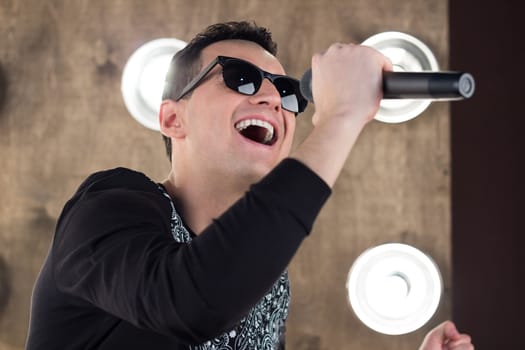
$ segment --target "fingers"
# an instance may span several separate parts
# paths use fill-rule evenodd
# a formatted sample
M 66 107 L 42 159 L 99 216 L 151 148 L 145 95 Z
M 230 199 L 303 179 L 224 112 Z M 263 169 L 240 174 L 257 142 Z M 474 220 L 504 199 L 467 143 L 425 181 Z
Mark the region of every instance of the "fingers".
M 382 96 L 382 71 L 392 69 L 392 64 L 389 59 L 373 48 L 365 46 L 352 44 L 334 43 L 326 51 L 314 55 L 312 59 L 312 91 L 314 98 L 316 111 L 320 111 L 322 115 L 345 115 L 352 114 L 367 121 L 373 118 L 378 109 Z
M 419 350 L 469 350 L 474 350 L 470 335 L 465 334 L 461 334 L 457 329 L 454 323 L 450 321 L 445 321 L 431 330 L 426 336 Z
M 460 334 L 456 327 L 454 323 L 450 321 L 445 321 L 439 326 L 438 327 L 438 333 L 441 339 L 445 340 L 446 339 L 454 340 L 459 338 Z
M 433 329 L 429 332 L 428 336 L 434 339 L 444 342 L 457 340 L 461 336 L 456 327 L 454 323 L 450 321 L 445 321 Z
M 471 337 L 469 335 L 465 334 L 459 334 L 456 338 L 455 340 L 450 340 L 446 345 L 448 349 L 449 350 L 474 350 L 474 347 L 471 341 Z

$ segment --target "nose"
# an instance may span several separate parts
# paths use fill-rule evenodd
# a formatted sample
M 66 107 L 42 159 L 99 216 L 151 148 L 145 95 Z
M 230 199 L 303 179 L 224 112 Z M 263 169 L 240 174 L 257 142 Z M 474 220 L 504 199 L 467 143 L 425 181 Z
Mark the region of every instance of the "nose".
M 262 82 L 260 87 L 256 94 L 250 96 L 250 102 L 254 104 L 261 104 L 266 105 L 278 112 L 281 110 L 281 97 L 277 89 L 272 82 L 265 78 Z

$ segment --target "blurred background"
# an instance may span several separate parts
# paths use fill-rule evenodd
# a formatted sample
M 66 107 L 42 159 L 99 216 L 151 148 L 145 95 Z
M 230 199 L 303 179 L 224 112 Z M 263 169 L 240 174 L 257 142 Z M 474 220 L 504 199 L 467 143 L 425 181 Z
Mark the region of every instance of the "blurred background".
M 454 318 L 460 330 L 471 333 L 478 349 L 521 348 L 525 342 L 521 338 L 525 269 L 522 260 L 524 224 L 521 219 L 523 194 L 523 108 L 518 105 L 523 61 L 523 29 L 516 0 L 495 2 L 428 0 L 287 0 L 228 0 L 72 1 L 0 0 L 0 279 L 0 350 L 23 350 L 27 331 L 32 286 L 52 239 L 55 223 L 64 204 L 87 175 L 94 171 L 121 166 L 137 169 L 159 182 L 166 176 L 169 168 L 160 134 L 144 127 L 131 117 L 123 102 L 120 86 L 123 69 L 130 55 L 145 42 L 170 36 L 185 41 L 208 25 L 219 21 L 251 20 L 270 29 L 279 46 L 278 55 L 288 74 L 299 77 L 309 66 L 311 56 L 336 41 L 360 43 L 374 34 L 394 30 L 411 34 L 426 43 L 433 52 L 442 70 L 466 70 L 474 75 L 477 84 L 474 98 L 462 102 L 435 102 L 418 118 L 398 125 L 371 121 L 358 141 L 314 230 L 291 263 L 292 302 L 287 330 L 288 349 L 416 349 L 427 331 L 446 319 Z M 388 242 L 407 243 L 432 257 L 443 276 L 443 293 L 438 310 L 425 326 L 412 333 L 395 336 L 382 334 L 368 328 L 356 317 L 348 303 L 345 285 L 350 266 L 364 250 Z M 298 121 L 297 144 L 310 132 L 313 109 L 311 105 Z

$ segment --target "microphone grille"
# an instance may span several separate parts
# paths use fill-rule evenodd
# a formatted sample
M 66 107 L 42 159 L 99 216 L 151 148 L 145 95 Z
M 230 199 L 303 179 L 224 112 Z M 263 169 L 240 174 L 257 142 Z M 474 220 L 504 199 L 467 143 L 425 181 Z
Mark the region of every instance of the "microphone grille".
M 472 75 L 468 73 L 463 73 L 465 74 L 462 74 L 459 80 L 459 91 L 461 95 L 465 98 L 470 98 L 474 93 L 475 87 L 475 83 L 474 79 Z

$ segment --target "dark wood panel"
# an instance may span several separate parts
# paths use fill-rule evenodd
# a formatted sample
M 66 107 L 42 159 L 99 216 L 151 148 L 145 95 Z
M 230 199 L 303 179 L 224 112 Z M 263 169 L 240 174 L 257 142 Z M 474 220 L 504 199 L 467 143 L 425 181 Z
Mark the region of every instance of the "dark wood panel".
M 522 199 L 525 194 L 523 181 L 524 177 L 525 143 L 523 136 L 525 129 L 521 92 L 525 46 L 521 36 L 525 28 L 517 1 L 507 1 L 495 3 L 483 3 L 476 1 L 459 1 L 450 3 L 450 44 L 451 64 L 461 69 L 470 69 L 476 78 L 477 89 L 475 98 L 465 103 L 452 105 L 451 114 L 453 227 L 453 316 L 476 340 L 476 349 L 516 349 L 525 347 L 521 332 L 525 310 L 523 298 L 525 294 L 523 253 L 525 249 L 523 215 L 525 208 Z

